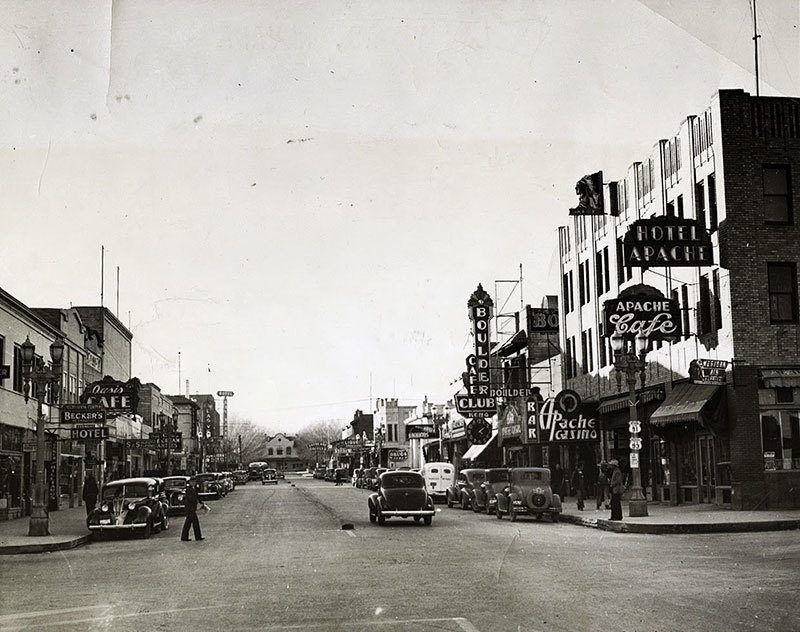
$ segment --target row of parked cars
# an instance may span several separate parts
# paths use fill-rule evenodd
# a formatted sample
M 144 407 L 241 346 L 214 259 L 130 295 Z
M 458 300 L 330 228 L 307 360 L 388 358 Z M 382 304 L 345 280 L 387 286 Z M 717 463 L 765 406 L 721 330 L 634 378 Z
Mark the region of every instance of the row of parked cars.
M 340 467 L 342 468 L 332 468 L 316 467 L 313 473 L 313 478 L 323 480 L 330 482 L 336 482 L 337 480 L 341 482 L 349 482 L 351 479 L 348 468 Z
M 169 527 L 169 515 L 185 512 L 185 489 L 190 476 L 169 476 L 165 477 L 142 477 L 122 479 L 108 482 L 102 486 L 98 506 L 87 515 L 87 528 L 96 537 L 114 533 L 125 533 L 137 535 L 145 539 Z M 194 477 L 197 485 L 198 497 L 202 500 L 218 500 L 234 490 L 237 484 L 247 483 L 247 471 L 240 470 L 232 472 L 209 472 L 198 474 Z

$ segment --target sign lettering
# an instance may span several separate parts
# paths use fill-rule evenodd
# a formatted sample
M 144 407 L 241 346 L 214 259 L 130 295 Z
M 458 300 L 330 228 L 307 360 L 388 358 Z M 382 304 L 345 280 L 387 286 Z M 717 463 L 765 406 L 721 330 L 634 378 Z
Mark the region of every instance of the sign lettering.
M 70 429 L 70 436 L 71 440 L 75 440 L 80 442 L 101 440 L 109 437 L 109 428 L 105 426 L 78 426 Z
M 637 220 L 630 226 L 623 240 L 623 258 L 625 266 L 645 268 L 653 266 L 674 267 L 695 267 L 713 265 L 713 249 L 709 232 L 698 220 L 666 216 Z
M 667 298 L 657 289 L 651 286 L 639 284 L 626 289 L 615 299 L 604 301 L 604 319 L 605 335 L 609 336 L 618 333 L 628 340 L 632 340 L 641 332 L 650 340 L 659 341 L 679 338 L 681 331 L 681 316 L 677 301 Z

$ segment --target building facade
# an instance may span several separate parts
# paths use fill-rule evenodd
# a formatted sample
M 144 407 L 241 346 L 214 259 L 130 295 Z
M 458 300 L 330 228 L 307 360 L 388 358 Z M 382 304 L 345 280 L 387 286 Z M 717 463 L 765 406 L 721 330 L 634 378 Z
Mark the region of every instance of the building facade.
M 645 383 L 636 393 L 637 416 L 642 423 L 641 474 L 649 498 L 678 503 L 716 503 L 740 509 L 800 507 L 800 332 L 798 328 L 798 266 L 800 262 L 800 230 L 797 217 L 800 165 L 800 106 L 795 99 L 753 96 L 740 90 L 719 90 L 706 111 L 683 120 L 674 136 L 657 141 L 650 155 L 633 164 L 622 179 L 603 185 L 606 215 L 573 217 L 559 232 L 561 279 L 560 312 L 564 386 L 597 403 L 602 431 L 594 449 L 598 458 L 616 458 L 627 469 L 629 448 L 627 387 L 617 387 L 610 331 L 604 331 L 604 302 L 637 285 L 655 288 L 679 306 L 681 335 L 669 341 L 647 340 Z M 709 231 L 714 265 L 683 267 L 626 267 L 623 240 L 634 221 L 658 217 L 692 219 Z M 697 360 L 727 367 L 724 385 L 705 384 L 695 369 Z
M 409 466 L 410 462 L 409 444 L 406 435 L 404 421 L 416 410 L 416 405 L 400 404 L 397 398 L 377 398 L 373 415 L 374 431 L 376 439 L 376 449 L 379 455 L 379 465 L 391 468 Z
M 266 436 L 263 448 L 263 461 L 267 462 L 271 468 L 284 472 L 296 472 L 305 469 L 306 465 L 305 461 L 299 456 L 297 448 L 295 445 L 295 437 L 280 432 L 272 436 Z
M 167 395 L 169 399 L 177 417 L 177 430 L 182 434 L 182 451 L 173 455 L 173 474 L 182 474 L 193 475 L 202 471 L 202 464 L 200 452 L 200 423 L 201 415 L 199 405 L 191 399 L 182 395 Z

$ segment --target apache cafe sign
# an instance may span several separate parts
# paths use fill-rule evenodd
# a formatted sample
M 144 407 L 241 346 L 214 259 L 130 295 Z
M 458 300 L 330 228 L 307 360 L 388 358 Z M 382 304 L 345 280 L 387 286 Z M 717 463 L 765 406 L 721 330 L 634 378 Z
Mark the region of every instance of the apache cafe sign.
M 460 393 L 455 396 L 456 409 L 462 416 L 476 418 L 484 418 L 495 414 L 497 406 L 497 397 L 490 394 L 490 323 L 492 315 L 493 303 L 491 298 L 479 284 L 477 289 L 470 297 L 468 304 L 469 317 L 472 322 L 475 345 L 473 354 L 469 355 L 466 360 L 467 369 L 462 376 L 466 394 Z
M 710 235 L 707 229 L 697 220 L 665 216 L 654 218 L 637 220 L 630 226 L 623 240 L 623 255 L 624 265 L 628 267 L 693 267 L 713 265 L 713 250 Z
M 138 402 L 138 389 L 140 385 L 138 378 L 133 378 L 125 382 L 115 380 L 109 376 L 105 376 L 102 380 L 86 385 L 81 399 L 82 403 L 103 408 L 109 416 L 123 414 L 135 414 Z
M 678 339 L 681 334 L 681 316 L 677 301 L 667 298 L 657 289 L 651 286 L 639 284 L 623 290 L 618 297 L 604 302 L 604 334 L 608 336 L 618 333 L 628 340 L 633 340 L 639 333 L 643 333 L 649 340 L 656 341 Z

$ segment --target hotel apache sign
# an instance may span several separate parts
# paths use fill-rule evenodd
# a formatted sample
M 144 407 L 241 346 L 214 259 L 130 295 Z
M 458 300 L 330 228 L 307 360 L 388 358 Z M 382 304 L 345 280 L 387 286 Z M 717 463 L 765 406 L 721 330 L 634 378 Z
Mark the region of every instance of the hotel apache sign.
M 623 258 L 625 266 L 642 268 L 653 267 L 696 267 L 713 265 L 713 251 L 710 234 L 706 228 L 697 220 L 666 216 L 637 220 L 630 226 L 623 240 Z
M 466 358 L 467 370 L 463 375 L 464 385 L 467 394 L 456 394 L 455 399 L 456 409 L 463 417 L 482 418 L 495 415 L 497 406 L 497 397 L 490 395 L 490 323 L 492 315 L 493 302 L 480 283 L 468 300 L 469 317 L 472 322 L 475 345 L 473 353 Z
M 657 289 L 651 286 L 640 284 L 624 289 L 618 297 L 604 302 L 604 330 L 608 337 L 618 332 L 627 340 L 633 340 L 641 332 L 651 341 L 671 340 L 679 338 L 681 334 L 681 316 L 677 301 L 667 298 Z

